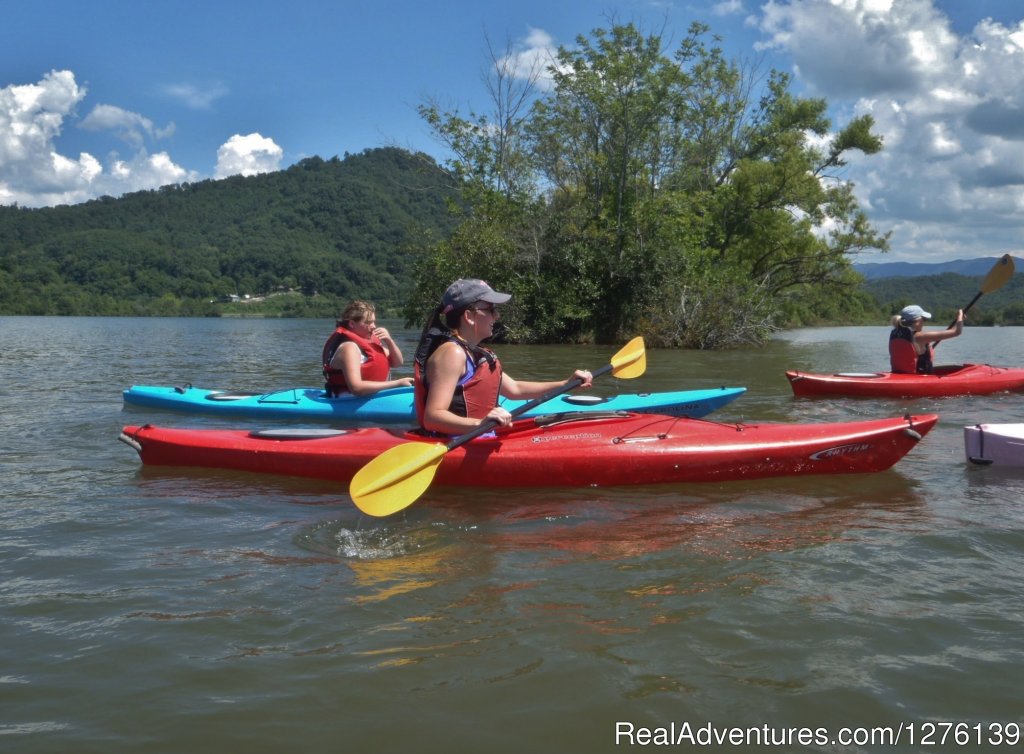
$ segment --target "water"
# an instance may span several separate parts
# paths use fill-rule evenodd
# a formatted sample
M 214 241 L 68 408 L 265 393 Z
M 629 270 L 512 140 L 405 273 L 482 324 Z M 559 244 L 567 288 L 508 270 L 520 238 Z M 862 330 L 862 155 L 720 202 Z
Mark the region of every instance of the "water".
M 1020 723 L 1024 641 L 1024 474 L 964 462 L 961 427 L 981 421 L 1024 421 L 1024 395 L 912 401 L 795 400 L 783 370 L 860 371 L 885 368 L 886 327 L 801 330 L 781 336 L 763 350 L 725 353 L 650 351 L 646 375 L 630 382 L 605 378 L 594 390 L 660 390 L 744 384 L 750 392 L 718 414 L 720 420 L 828 421 L 935 411 L 943 417 L 938 427 L 893 470 L 880 474 L 628 489 L 463 491 L 433 489 L 401 515 L 385 520 L 362 517 L 336 484 L 225 472 L 145 469 L 116 435 L 128 422 L 207 427 L 247 424 L 122 407 L 120 391 L 131 384 L 182 384 L 250 391 L 318 384 L 317 356 L 332 323 L 325 321 L 38 318 L 0 318 L 0 391 L 3 504 L 0 508 L 0 749 L 6 752 L 462 752 L 608 752 L 632 748 L 615 738 L 618 723 L 651 728 L 717 726 L 824 729 L 913 725 L 918 736 L 938 722 Z M 501 347 L 507 370 L 517 377 L 555 378 L 606 363 L 615 349 L 591 347 Z M 939 347 L 940 360 L 1024 364 L 1021 328 L 975 329 Z M 910 746 L 905 726 L 899 746 L 739 746 L 738 751 L 979 751 L 985 746 Z M 389 323 L 410 357 L 416 334 Z

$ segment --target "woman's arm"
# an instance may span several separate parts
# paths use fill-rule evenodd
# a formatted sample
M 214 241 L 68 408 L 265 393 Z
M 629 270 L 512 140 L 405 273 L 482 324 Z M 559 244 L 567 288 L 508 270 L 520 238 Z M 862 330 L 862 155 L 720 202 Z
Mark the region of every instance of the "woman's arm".
M 585 370 L 576 370 L 572 376 L 566 380 L 542 382 L 534 381 L 516 381 L 505 372 L 501 385 L 501 395 L 507 398 L 519 400 L 528 400 L 540 397 L 547 392 L 567 385 L 571 380 L 578 378 L 583 381 L 580 387 L 589 388 L 592 384 L 592 376 L 590 372 Z
M 933 343 L 959 336 L 963 332 L 964 316 L 963 310 L 958 310 L 957 318 L 953 327 L 944 330 L 932 331 L 922 331 L 915 334 L 915 341 L 925 343 Z
M 363 380 L 362 373 L 361 360 L 362 354 L 358 346 L 350 341 L 345 341 L 338 347 L 330 364 L 332 368 L 341 370 L 349 390 L 353 395 L 362 396 L 370 395 L 381 390 L 412 385 L 412 378 L 404 378 L 382 381 Z

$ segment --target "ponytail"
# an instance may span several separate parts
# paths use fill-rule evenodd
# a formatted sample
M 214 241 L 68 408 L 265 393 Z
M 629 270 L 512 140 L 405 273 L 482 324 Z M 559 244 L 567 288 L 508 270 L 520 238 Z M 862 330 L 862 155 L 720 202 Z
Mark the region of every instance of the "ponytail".
M 414 362 L 418 364 L 425 369 L 426 360 L 432 352 L 439 337 L 445 337 L 451 334 L 451 330 L 442 320 L 443 305 L 438 305 L 429 315 L 423 328 L 421 335 L 414 357 Z

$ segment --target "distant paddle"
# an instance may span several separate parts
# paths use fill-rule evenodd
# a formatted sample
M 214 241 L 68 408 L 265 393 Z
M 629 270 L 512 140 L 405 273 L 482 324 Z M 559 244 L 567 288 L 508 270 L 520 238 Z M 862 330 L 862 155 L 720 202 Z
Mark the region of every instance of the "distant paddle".
M 349 493 L 357 507 L 365 513 L 375 516 L 386 516 L 403 509 L 417 500 L 430 485 L 445 454 L 494 429 L 499 424 L 490 419 L 469 432 L 454 438 L 446 444 L 437 443 L 411 442 L 396 446 L 382 453 L 359 470 L 350 482 Z M 594 379 L 610 371 L 615 377 L 630 379 L 641 376 L 647 367 L 643 337 L 635 337 L 613 356 L 611 362 L 591 373 Z M 566 384 L 520 406 L 510 413 L 513 418 L 581 385 L 582 379 L 574 378 Z
M 990 270 L 984 279 L 977 294 L 963 310 L 965 314 L 984 294 L 996 291 L 1008 282 L 1014 273 L 1014 264 L 1013 257 L 1009 254 L 1004 254 Z M 949 325 L 950 329 L 956 325 L 956 319 Z M 933 349 L 938 346 L 939 342 L 935 342 Z

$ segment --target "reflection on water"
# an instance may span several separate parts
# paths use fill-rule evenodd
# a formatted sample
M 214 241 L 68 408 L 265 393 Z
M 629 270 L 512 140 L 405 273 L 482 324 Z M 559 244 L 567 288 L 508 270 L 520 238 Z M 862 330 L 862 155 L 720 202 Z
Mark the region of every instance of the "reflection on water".
M 701 562 L 747 562 L 767 554 L 792 552 L 839 542 L 854 542 L 872 530 L 898 525 L 927 531 L 929 518 L 924 500 L 909 480 L 894 471 L 871 476 L 868 495 L 851 493 L 845 478 L 820 484 L 770 479 L 751 488 L 735 484 L 603 491 L 585 496 L 565 490 L 532 491 L 479 502 L 470 508 L 456 491 L 434 492 L 427 503 L 408 509 L 403 516 L 382 521 L 363 517 L 316 522 L 295 540 L 304 549 L 336 556 L 353 572 L 351 601 L 361 605 L 407 597 L 413 592 L 435 588 L 460 591 L 470 583 L 505 582 L 499 593 L 518 592 L 518 602 L 548 590 L 548 578 L 560 571 L 598 563 L 633 575 L 622 588 L 625 595 L 648 597 L 712 592 L 736 587 L 738 576 L 683 583 L 663 569 L 695 558 Z M 764 580 L 747 573 L 741 579 L 752 589 Z M 667 557 L 651 578 L 636 578 Z M 438 619 L 417 614 L 416 621 Z

